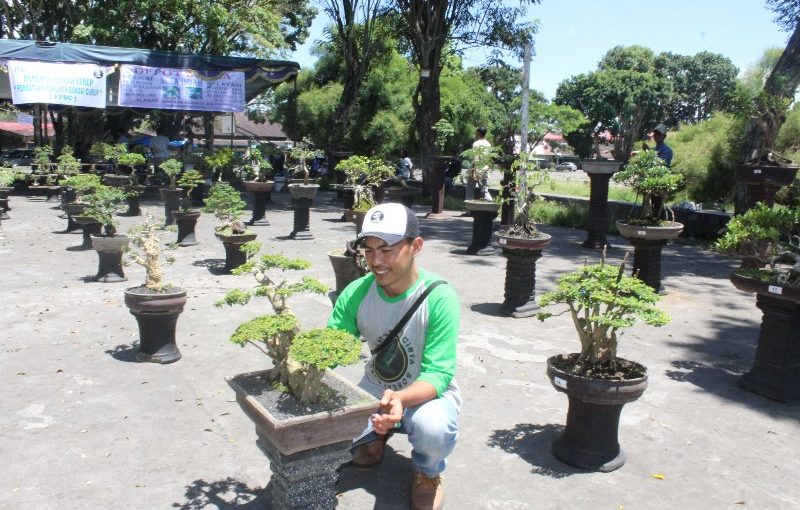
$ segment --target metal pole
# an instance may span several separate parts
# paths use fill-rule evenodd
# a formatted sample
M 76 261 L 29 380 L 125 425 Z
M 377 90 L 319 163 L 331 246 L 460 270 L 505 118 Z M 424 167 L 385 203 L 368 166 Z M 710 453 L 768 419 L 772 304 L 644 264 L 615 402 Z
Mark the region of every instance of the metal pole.
M 523 164 L 518 168 L 519 176 L 519 192 L 521 197 L 527 197 L 527 193 L 526 174 L 529 155 L 527 146 L 528 142 L 529 106 L 529 96 L 530 66 L 532 47 L 531 43 L 525 43 L 523 49 L 523 72 L 522 83 L 521 112 L 521 137 L 520 154 Z M 527 202 L 527 200 L 518 200 L 516 205 L 517 207 L 517 213 L 527 214 L 527 204 L 521 202 Z

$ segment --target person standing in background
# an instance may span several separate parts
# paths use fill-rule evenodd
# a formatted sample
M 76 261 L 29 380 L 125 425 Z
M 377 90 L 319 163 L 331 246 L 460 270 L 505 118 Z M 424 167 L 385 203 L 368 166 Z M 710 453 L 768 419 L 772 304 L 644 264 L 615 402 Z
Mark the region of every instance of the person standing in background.
M 412 172 L 413 164 L 406 149 L 401 150 L 401 156 L 400 161 L 398 167 L 397 175 L 405 179 L 410 179 L 412 176 Z

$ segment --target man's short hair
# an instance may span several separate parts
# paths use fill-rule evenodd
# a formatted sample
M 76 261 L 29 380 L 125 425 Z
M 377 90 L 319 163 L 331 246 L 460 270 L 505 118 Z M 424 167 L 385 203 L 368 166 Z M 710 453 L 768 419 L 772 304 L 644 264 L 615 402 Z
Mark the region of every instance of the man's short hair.
M 484 126 L 480 126 L 476 128 L 476 132 L 482 137 L 485 137 L 487 132 L 487 130 Z

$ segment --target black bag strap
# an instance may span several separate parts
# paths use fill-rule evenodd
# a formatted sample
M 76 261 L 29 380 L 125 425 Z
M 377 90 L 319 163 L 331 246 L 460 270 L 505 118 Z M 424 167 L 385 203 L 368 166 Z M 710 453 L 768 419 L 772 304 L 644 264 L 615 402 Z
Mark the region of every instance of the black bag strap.
M 396 325 L 384 338 L 383 342 L 370 351 L 373 356 L 380 352 L 388 346 L 390 340 L 398 334 L 404 327 L 408 321 L 413 315 L 421 304 L 435 287 L 441 284 L 446 284 L 447 282 L 443 280 L 438 280 L 431 283 L 419 297 L 418 297 L 405 314 Z

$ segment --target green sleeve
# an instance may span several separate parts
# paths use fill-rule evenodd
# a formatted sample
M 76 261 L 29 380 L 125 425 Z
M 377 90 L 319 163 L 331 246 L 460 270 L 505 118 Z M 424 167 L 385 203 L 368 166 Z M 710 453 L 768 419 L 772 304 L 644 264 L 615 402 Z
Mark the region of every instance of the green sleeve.
M 357 316 L 358 310 L 371 285 L 374 280 L 374 275 L 369 273 L 348 285 L 340 294 L 335 304 L 327 325 L 331 328 L 346 331 L 356 336 L 361 336 L 357 326 Z
M 416 380 L 430 383 L 436 390 L 438 396 L 442 395 L 455 375 L 457 346 L 460 322 L 460 306 L 457 296 L 450 285 L 441 285 L 432 291 L 429 297 L 429 321 L 426 333 L 426 344 L 423 352 L 420 375 Z

